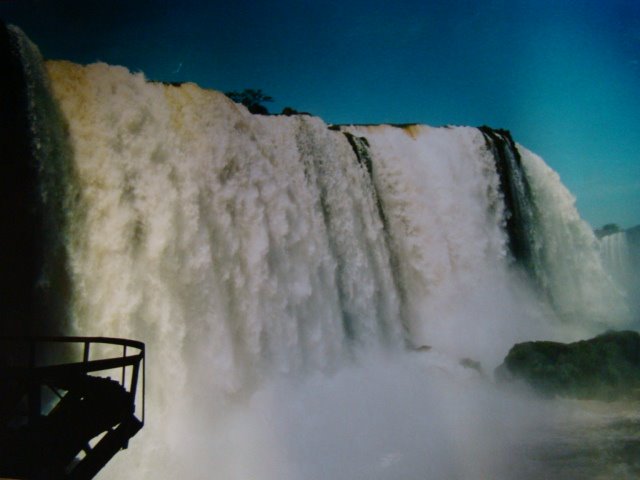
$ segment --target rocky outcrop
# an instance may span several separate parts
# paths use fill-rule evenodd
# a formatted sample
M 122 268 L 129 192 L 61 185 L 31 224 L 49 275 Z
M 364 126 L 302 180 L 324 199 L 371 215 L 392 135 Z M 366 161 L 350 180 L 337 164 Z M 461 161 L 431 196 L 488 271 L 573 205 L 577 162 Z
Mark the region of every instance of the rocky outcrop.
M 0 307 L 4 318 L 0 324 L 0 334 L 11 335 L 28 333 L 30 321 L 39 314 L 37 307 L 39 301 L 35 286 L 38 282 L 42 260 L 42 249 L 39 240 L 42 236 L 38 186 L 38 170 L 31 145 L 28 105 L 28 94 L 18 41 L 8 28 L 0 21 L 0 63 L 2 70 L 0 77 L 0 149 L 2 161 L 0 165 L 0 189 L 2 196 L 0 207 L 0 221 L 3 226 L 3 233 L 0 239 Z
M 562 396 L 575 398 L 611 400 L 623 398 L 640 399 L 640 333 L 633 331 L 611 331 L 591 339 L 568 344 L 546 341 L 527 342 L 518 344 L 511 348 L 502 365 L 497 368 L 495 374 L 498 381 L 523 380 L 540 393 L 547 396 Z

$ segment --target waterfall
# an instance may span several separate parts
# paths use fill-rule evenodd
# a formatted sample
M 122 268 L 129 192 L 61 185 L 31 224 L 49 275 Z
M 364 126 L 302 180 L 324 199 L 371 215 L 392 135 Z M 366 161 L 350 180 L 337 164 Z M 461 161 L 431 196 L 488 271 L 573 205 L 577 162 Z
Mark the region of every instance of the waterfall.
M 505 131 L 467 127 L 389 126 L 329 126 L 316 116 L 255 116 L 220 93 L 187 82 L 178 86 L 148 82 L 142 73 L 100 63 L 83 66 L 64 61 L 43 61 L 16 29 L 12 33 L 23 41 L 26 81 L 32 92 L 29 112 L 45 198 L 50 199 L 50 241 L 65 272 L 46 277 L 64 293 L 69 334 L 132 337 L 147 343 L 149 424 L 140 434 L 144 454 L 115 461 L 137 470 L 134 478 L 172 476 L 189 467 L 190 478 L 209 478 L 198 470 L 216 444 L 223 452 L 230 422 L 263 450 L 266 444 L 235 409 L 270 401 L 268 385 L 285 379 L 302 382 L 322 375 L 339 379 L 352 366 L 427 345 L 448 358 L 473 358 L 489 369 L 497 365 L 513 342 L 541 338 L 574 338 L 628 320 L 621 294 L 604 270 L 594 235 L 576 211 L 573 198 L 542 159 L 515 143 Z M 291 475 L 275 467 L 266 474 L 250 449 L 224 458 L 225 478 L 247 478 L 259 472 L 266 478 Z M 253 409 L 263 435 L 273 426 Z M 275 462 L 283 452 L 271 452 L 259 461 Z
M 519 145 L 518 147 L 529 182 L 537 213 L 536 224 L 533 235 L 535 268 L 541 288 L 546 292 L 557 315 L 566 321 L 580 324 L 589 323 L 600 324 L 602 329 L 611 326 L 621 326 L 631 321 L 631 314 L 623 292 L 617 287 L 603 265 L 599 252 L 598 241 L 588 224 L 580 218 L 575 206 L 575 198 L 562 184 L 557 173 L 547 166 L 541 158 Z
M 620 232 L 609 235 L 602 238 L 600 244 L 600 250 L 605 266 L 621 287 L 629 284 L 632 276 L 632 259 L 627 237 L 625 232 Z
M 606 270 L 611 276 L 620 290 L 625 293 L 627 299 L 627 303 L 632 310 L 635 319 L 639 321 L 640 309 L 640 276 L 637 274 L 640 266 L 640 249 L 630 239 L 629 233 L 625 231 L 621 231 L 613 234 L 604 236 L 600 240 L 600 253 Z
M 510 250 L 514 258 L 523 265 L 523 267 L 534 275 L 538 276 L 533 259 L 535 247 L 533 243 L 536 215 L 530 188 L 526 174 L 523 169 L 521 157 L 515 144 L 508 131 L 496 130 L 486 127 L 481 127 L 488 147 L 491 151 L 496 163 L 496 167 L 500 180 L 501 190 L 504 196 L 506 228 L 508 233 Z

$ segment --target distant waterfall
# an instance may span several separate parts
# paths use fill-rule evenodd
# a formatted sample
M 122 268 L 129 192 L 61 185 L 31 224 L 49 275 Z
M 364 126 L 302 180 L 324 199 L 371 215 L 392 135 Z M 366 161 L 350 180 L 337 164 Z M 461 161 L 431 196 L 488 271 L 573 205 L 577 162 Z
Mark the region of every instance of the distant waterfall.
M 618 288 L 626 294 L 626 303 L 630 306 L 636 322 L 640 322 L 640 249 L 637 244 L 632 241 L 633 237 L 627 232 L 624 231 L 605 236 L 600 241 L 600 252 L 606 269 L 617 284 Z
M 150 415 L 164 419 L 141 432 L 153 440 L 139 466 L 139 476 L 157 477 L 167 467 L 175 437 L 180 435 L 185 416 L 208 419 L 229 406 L 246 403 L 260 386 L 274 378 L 304 378 L 334 373 L 374 352 L 395 352 L 427 345 L 454 358 L 472 357 L 491 369 L 515 341 L 539 338 L 572 338 L 629 320 L 621 293 L 604 270 L 596 238 L 574 208 L 574 200 L 553 171 L 538 157 L 513 141 L 506 131 L 466 127 L 436 128 L 425 126 L 332 126 L 312 116 L 255 116 L 220 93 L 188 83 L 176 86 L 147 82 L 143 74 L 104 64 L 82 66 L 63 61 L 42 62 L 18 31 L 12 32 L 25 42 L 25 71 L 31 94 L 29 111 L 45 197 L 50 203 L 51 244 L 60 252 L 56 275 L 45 276 L 52 285 L 60 279 L 69 317 L 69 334 L 132 337 L 147 342 Z
M 631 281 L 632 273 L 632 258 L 626 234 L 625 232 L 620 232 L 603 237 L 600 242 L 600 250 L 606 268 L 621 286 L 625 286 Z

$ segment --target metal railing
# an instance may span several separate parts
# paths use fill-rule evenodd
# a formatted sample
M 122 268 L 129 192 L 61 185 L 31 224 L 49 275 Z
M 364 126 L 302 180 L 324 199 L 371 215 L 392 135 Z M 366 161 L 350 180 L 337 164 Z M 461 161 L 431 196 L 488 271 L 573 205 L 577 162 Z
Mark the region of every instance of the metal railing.
M 19 478 L 65 478 L 76 480 L 89 480 L 119 451 L 128 447 L 128 441 L 143 427 L 145 416 L 145 345 L 138 341 L 106 337 L 0 337 L 0 436 L 0 477 Z
M 22 353 L 22 357 L 26 356 L 27 360 L 18 363 L 18 365 L 0 366 L 0 380 L 7 381 L 26 380 L 33 385 L 45 385 L 63 376 L 80 375 L 109 371 L 119 372 L 119 383 L 131 396 L 134 402 L 139 392 L 141 414 L 140 419 L 144 424 L 145 414 L 145 346 L 143 342 L 133 340 L 109 337 L 49 336 L 34 336 L 32 337 L 0 337 L 0 343 L 9 344 Z M 63 356 L 64 360 L 48 364 L 46 352 L 54 344 L 81 346 L 81 361 L 72 361 L 79 354 L 68 349 Z M 98 346 L 122 346 L 121 354 L 116 355 L 96 352 Z M 30 398 L 30 414 L 39 415 L 41 407 L 39 398 Z M 31 391 L 30 396 L 35 395 L 39 397 L 39 393 Z M 138 380 L 141 385 L 141 392 L 138 391 Z M 40 353 L 44 360 L 38 361 Z

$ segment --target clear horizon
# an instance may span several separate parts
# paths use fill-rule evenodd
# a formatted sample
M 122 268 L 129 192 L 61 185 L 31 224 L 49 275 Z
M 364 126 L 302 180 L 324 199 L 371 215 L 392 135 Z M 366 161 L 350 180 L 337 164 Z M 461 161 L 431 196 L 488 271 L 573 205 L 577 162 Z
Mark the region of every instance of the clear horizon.
M 317 115 L 330 123 L 422 123 L 430 125 L 486 125 L 510 130 L 517 141 L 544 158 L 576 197 L 580 213 L 595 229 L 611 222 L 627 228 L 640 224 L 640 129 L 637 125 L 640 95 L 640 5 L 631 0 L 525 1 L 491 0 L 481 4 L 469 0 L 384 2 L 380 1 L 295 1 L 255 2 L 187 1 L 177 4 L 163 0 L 124 1 L 66 0 L 6 0 L 0 3 L 0 19 L 20 27 L 38 46 L 45 57 L 83 63 L 102 61 L 145 73 L 150 80 L 189 81 L 221 91 L 259 88 L 276 99 L 267 107 L 276 114 L 286 106 Z

